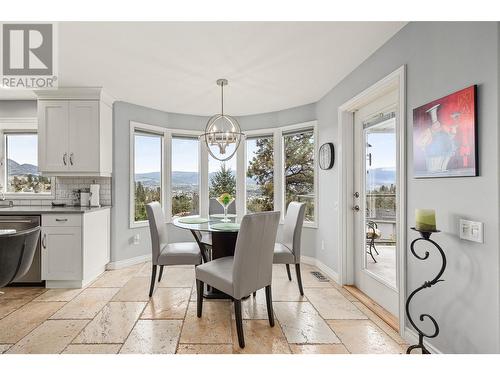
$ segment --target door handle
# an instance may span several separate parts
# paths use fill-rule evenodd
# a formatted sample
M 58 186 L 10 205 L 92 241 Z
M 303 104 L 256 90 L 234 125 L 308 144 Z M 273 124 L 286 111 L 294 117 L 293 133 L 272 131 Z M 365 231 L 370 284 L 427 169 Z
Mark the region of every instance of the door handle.
M 67 164 L 67 153 L 64 153 L 63 158 L 63 162 L 66 167 Z
M 72 153 L 70 153 L 70 155 L 69 160 L 71 165 L 75 164 L 73 162 L 73 160 L 74 154 Z
M 58 218 L 54 219 L 58 222 L 66 222 L 69 220 L 66 218 L 62 219 Z
M 352 207 L 353 211 L 357 211 L 356 212 L 360 210 L 360 209 L 359 205 L 356 205 Z
M 42 239 L 42 246 L 45 250 L 46 248 L 46 235 L 44 232 Z

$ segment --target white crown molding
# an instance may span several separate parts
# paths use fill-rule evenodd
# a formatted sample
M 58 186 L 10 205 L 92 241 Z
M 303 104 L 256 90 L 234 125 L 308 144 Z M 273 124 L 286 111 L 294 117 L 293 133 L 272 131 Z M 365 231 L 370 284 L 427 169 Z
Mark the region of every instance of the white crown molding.
M 47 90 L 35 90 L 34 92 L 39 100 L 100 100 L 110 107 L 116 99 L 110 95 L 106 93 L 102 87 L 61 87 L 57 89 Z

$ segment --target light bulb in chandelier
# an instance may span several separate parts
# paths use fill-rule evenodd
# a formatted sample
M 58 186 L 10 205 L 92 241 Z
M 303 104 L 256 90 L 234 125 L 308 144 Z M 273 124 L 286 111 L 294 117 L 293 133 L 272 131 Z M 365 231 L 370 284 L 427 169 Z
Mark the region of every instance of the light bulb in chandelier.
M 222 161 L 230 160 L 236 152 L 242 140 L 245 136 L 242 132 L 238 122 L 234 117 L 224 114 L 224 86 L 227 86 L 228 82 L 226 79 L 220 79 L 216 82 L 221 88 L 221 113 L 212 116 L 208 121 L 204 133 L 200 136 L 204 138 L 208 151 L 213 158 Z

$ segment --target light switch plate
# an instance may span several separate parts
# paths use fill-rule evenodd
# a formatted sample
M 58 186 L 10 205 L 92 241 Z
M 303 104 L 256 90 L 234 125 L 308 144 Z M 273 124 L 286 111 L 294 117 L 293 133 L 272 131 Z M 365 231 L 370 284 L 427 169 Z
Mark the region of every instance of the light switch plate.
M 482 222 L 471 221 L 462 219 L 460 219 L 459 228 L 459 234 L 460 238 L 466 240 L 481 243 L 485 242 L 484 241 L 483 226 Z

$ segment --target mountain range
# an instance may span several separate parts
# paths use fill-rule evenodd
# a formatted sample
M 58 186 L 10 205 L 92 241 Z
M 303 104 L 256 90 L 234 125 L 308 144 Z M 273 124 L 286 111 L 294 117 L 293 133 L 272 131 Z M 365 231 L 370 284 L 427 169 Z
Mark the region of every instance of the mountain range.
M 36 165 L 28 164 L 29 163 L 21 164 L 20 164 L 15 161 L 11 159 L 8 159 L 8 170 L 10 175 L 29 175 L 27 174 L 35 175 L 39 175 L 38 168 Z
M 370 171 L 369 181 L 370 185 L 378 187 L 378 186 L 395 184 L 396 178 L 396 173 L 395 169 L 389 168 L 375 168 Z M 172 185 L 198 185 L 198 173 L 194 172 L 172 171 Z M 140 173 L 136 174 L 136 181 L 140 181 L 145 186 L 158 186 L 160 181 L 160 172 L 151 172 L 149 173 Z M 257 183 L 252 179 L 247 177 L 247 185 L 254 185 Z M 216 173 L 213 172 L 209 174 L 209 180 Z

